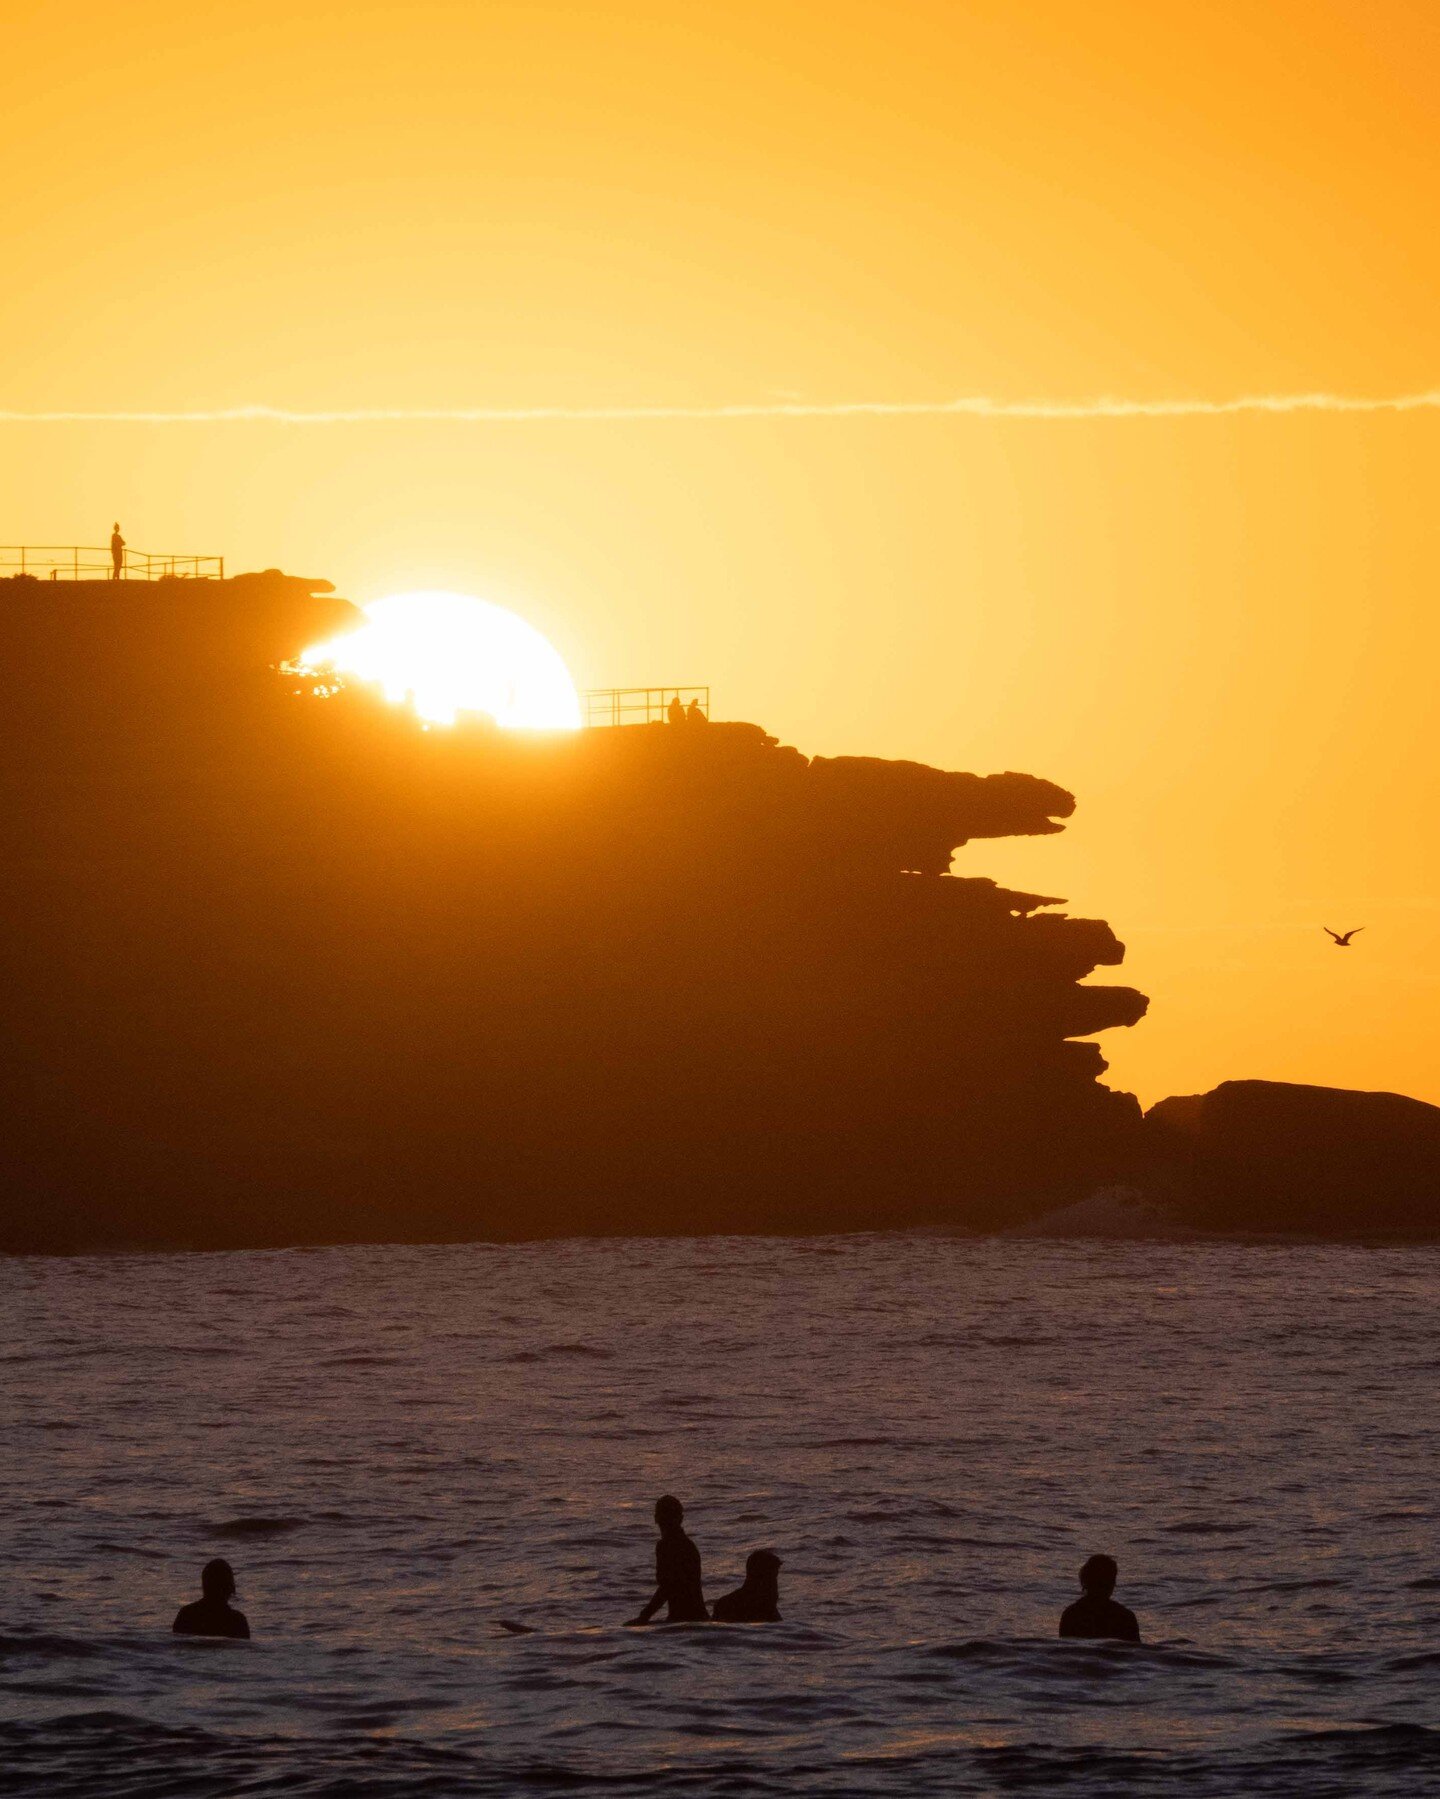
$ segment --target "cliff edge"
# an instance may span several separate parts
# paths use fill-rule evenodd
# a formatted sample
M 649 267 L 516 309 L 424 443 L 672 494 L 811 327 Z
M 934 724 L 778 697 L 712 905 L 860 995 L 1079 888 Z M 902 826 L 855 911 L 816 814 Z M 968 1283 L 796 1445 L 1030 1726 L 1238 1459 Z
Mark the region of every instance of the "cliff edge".
M 1054 900 L 947 873 L 955 849 L 975 839 L 1058 831 L 1075 803 L 1061 787 L 1023 774 L 972 775 L 868 758 L 808 758 L 752 725 L 636 726 L 553 734 L 503 733 L 481 720 L 430 731 L 362 689 L 321 697 L 280 665 L 356 616 L 325 585 L 268 573 L 218 583 L 0 584 L 0 660 L 10 701 L 0 722 L 0 872 L 10 1050 L 0 1080 L 9 1118 L 0 1167 L 10 1197 L 0 1247 L 217 1246 L 352 1240 L 990 1225 L 1133 1173 L 1142 1130 L 1135 1100 L 1104 1088 L 1095 1033 L 1136 1022 L 1144 996 L 1087 979 L 1124 955 L 1108 925 L 1057 913 Z

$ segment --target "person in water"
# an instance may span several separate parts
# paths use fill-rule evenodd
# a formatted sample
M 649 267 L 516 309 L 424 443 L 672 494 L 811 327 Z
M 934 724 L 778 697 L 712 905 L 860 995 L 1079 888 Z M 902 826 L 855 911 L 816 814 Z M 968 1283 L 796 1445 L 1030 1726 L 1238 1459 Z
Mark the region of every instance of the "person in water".
M 778 1607 L 778 1573 L 783 1564 L 780 1558 L 770 1550 L 756 1550 L 747 1559 L 744 1583 L 740 1588 L 717 1599 L 711 1609 L 715 1621 L 745 1623 L 782 1621 Z
M 174 1634 L 239 1639 L 248 1639 L 250 1635 L 247 1618 L 228 1604 L 237 1589 L 233 1569 L 227 1560 L 217 1558 L 206 1564 L 201 1574 L 202 1598 L 183 1606 L 176 1617 L 172 1629 Z
M 1118 1566 L 1111 1556 L 1097 1554 L 1090 1557 L 1079 1571 L 1082 1596 L 1063 1611 L 1058 1632 L 1062 1638 L 1117 1640 L 1138 1643 L 1142 1640 L 1135 1614 L 1112 1598 L 1118 1577 Z
M 628 1621 L 632 1625 L 648 1624 L 662 1605 L 668 1606 L 667 1622 L 705 1621 L 709 1618 L 702 1591 L 701 1557 L 698 1550 L 683 1528 L 684 1508 L 674 1495 L 664 1495 L 656 1504 L 654 1516 L 660 1535 L 656 1548 L 657 1585 L 654 1594 L 636 1617 Z

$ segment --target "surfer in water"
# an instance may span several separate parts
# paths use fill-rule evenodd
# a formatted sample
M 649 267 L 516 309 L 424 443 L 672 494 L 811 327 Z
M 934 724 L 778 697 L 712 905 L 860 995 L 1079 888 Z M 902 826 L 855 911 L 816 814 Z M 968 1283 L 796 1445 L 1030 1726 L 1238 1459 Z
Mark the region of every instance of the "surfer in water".
M 250 1633 L 246 1616 L 228 1604 L 236 1593 L 236 1579 L 231 1565 L 226 1559 L 216 1558 L 205 1565 L 201 1575 L 202 1598 L 181 1607 L 172 1627 L 174 1634 L 192 1636 L 249 1639 Z
M 1133 1612 L 1112 1598 L 1118 1575 L 1118 1568 L 1114 1559 L 1106 1555 L 1091 1555 L 1080 1570 L 1082 1597 L 1063 1610 L 1058 1633 L 1063 1638 L 1120 1640 L 1137 1643 L 1141 1641 L 1138 1623 Z
M 753 1551 L 747 1559 L 744 1582 L 741 1587 L 718 1598 L 713 1605 L 712 1614 L 715 1621 L 741 1623 L 782 1621 L 778 1606 L 778 1572 L 784 1563 L 771 1550 Z
M 632 1625 L 647 1625 L 663 1605 L 668 1606 L 667 1622 L 692 1622 L 709 1620 L 702 1589 L 701 1559 L 698 1549 L 683 1528 L 684 1508 L 674 1495 L 665 1495 L 656 1504 L 654 1518 L 661 1535 L 656 1546 L 656 1591 L 637 1616 L 627 1622 Z

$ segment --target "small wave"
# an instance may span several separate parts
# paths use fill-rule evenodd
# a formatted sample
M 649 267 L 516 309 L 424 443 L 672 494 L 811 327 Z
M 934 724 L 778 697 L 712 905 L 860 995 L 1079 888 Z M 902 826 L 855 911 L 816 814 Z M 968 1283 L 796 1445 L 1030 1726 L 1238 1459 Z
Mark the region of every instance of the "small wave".
M 1292 1677 L 1320 1687 L 1339 1687 L 1353 1684 L 1362 1677 L 1357 1672 L 1321 1663 L 1306 1662 L 1283 1664 L 1284 1671 Z
M 560 1343 L 546 1346 L 541 1349 L 516 1351 L 504 1359 L 508 1364 L 528 1364 L 554 1358 L 561 1359 L 568 1358 L 606 1360 L 613 1359 L 614 1352 L 603 1347 L 578 1343 Z
M 1021 1673 L 1056 1675 L 1075 1671 L 1079 1667 L 1089 1672 L 1097 1662 L 1107 1671 L 1140 1663 L 1174 1669 L 1228 1670 L 1242 1665 L 1228 1656 L 1199 1649 L 1155 1644 L 1129 1644 L 1098 1639 L 1070 1641 L 1048 1639 L 970 1639 L 957 1643 L 936 1645 L 925 1652 L 932 1658 L 1012 1668 Z
M 142 1548 L 134 1545 L 118 1543 L 108 1540 L 95 1541 L 93 1547 L 98 1553 L 130 1556 L 159 1561 L 165 1561 L 171 1559 L 166 1552 Z
M 222 1538 L 246 1538 L 256 1536 L 283 1535 L 305 1527 L 308 1520 L 295 1517 L 246 1516 L 233 1519 L 207 1527 L 206 1534 Z
M 1245 1588 L 1246 1592 L 1254 1593 L 1269 1592 L 1300 1592 L 1316 1589 L 1336 1588 L 1349 1584 L 1336 1577 L 1314 1577 L 1266 1582 Z
M 1009 1663 L 1015 1659 L 1015 1646 L 982 1639 L 972 1639 L 958 1643 L 936 1645 L 925 1652 L 930 1656 L 937 1659 L 991 1664 L 996 1663 Z
M 45 1659 L 80 1659 L 98 1656 L 105 1653 L 100 1647 L 87 1641 L 50 1634 L 0 1636 L 0 1656 L 33 1656 Z
M 11 1725 L 7 1734 L 18 1735 L 27 1731 L 36 1735 L 41 1731 L 58 1736 L 73 1732 L 118 1733 L 129 1739 L 174 1740 L 208 1740 L 203 1732 L 163 1725 L 136 1714 L 110 1709 L 97 1709 L 93 1711 L 67 1713 L 40 1726 Z
M 1408 1779 L 1419 1763 L 1440 1763 L 1440 1731 L 1418 1724 L 1396 1723 L 1382 1725 L 1337 1727 L 1287 1733 L 1279 1740 L 1287 1754 L 1325 1752 L 1328 1772 L 1336 1771 L 1329 1758 L 1335 1756 L 1341 1767 L 1361 1778 L 1387 1772 L 1403 1772 Z M 1411 1784 L 1407 1789 L 1414 1794 L 1426 1789 Z M 1365 1790 L 1354 1785 L 1349 1791 Z
M 73 1697 L 102 1698 L 107 1696 L 108 1690 L 107 1685 L 86 1681 L 44 1680 L 31 1679 L 19 1681 L 0 1682 L 0 1690 L 20 1697 L 69 1698 Z
M 1192 1242 L 1207 1234 L 1183 1224 L 1165 1208 L 1147 1200 L 1138 1190 L 1120 1186 L 1099 1189 L 1085 1198 L 1056 1209 L 1003 1232 L 1002 1236 L 1028 1238 L 1038 1237 L 1137 1241 Z

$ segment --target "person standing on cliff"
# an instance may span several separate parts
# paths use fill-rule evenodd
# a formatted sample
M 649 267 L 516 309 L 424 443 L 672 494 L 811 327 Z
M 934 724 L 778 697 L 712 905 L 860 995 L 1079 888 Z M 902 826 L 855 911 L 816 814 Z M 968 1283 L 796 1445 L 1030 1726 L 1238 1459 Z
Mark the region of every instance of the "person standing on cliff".
M 113 527 L 110 539 L 110 547 L 113 567 L 111 579 L 118 580 L 122 578 L 124 560 L 125 542 L 117 520 Z

